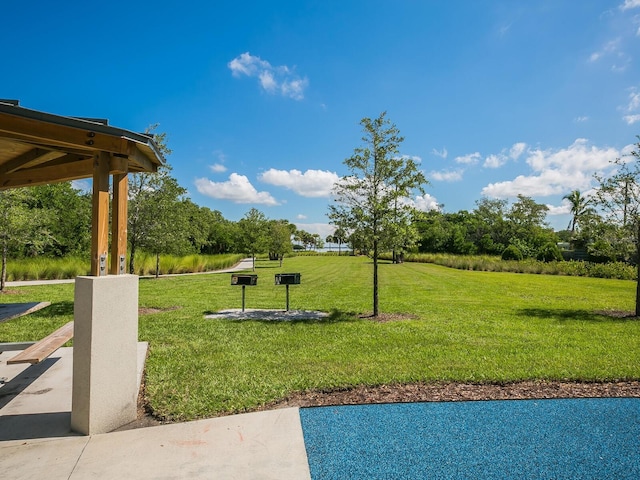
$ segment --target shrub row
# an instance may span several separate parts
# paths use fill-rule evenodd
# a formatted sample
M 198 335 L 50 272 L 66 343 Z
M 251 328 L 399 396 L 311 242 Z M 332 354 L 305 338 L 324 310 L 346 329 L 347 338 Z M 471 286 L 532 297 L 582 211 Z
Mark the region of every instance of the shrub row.
M 637 280 L 637 274 L 636 267 L 622 262 L 600 263 L 594 263 L 578 261 L 553 261 L 547 262 L 530 259 L 520 260 L 503 260 L 497 256 L 461 256 L 446 254 L 406 254 L 405 261 L 413 262 L 432 263 L 456 269 L 480 271 L 558 275 L 582 276 L 629 280 Z M 385 254 L 383 258 L 391 260 L 391 254 Z

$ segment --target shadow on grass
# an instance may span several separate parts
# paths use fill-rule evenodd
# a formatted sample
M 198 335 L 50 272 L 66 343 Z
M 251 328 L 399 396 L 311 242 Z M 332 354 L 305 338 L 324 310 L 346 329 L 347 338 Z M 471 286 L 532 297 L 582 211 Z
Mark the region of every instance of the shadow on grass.
M 621 322 L 638 321 L 639 318 L 635 316 L 635 312 L 627 311 L 603 310 L 598 311 L 579 309 L 555 309 L 533 308 L 526 308 L 518 310 L 518 314 L 523 316 L 540 318 L 545 319 L 555 319 L 563 321 L 576 320 L 594 322 Z
M 223 316 L 214 320 L 233 322 L 235 323 L 254 322 L 269 324 L 277 323 L 300 324 L 328 324 L 354 322 L 359 321 L 358 313 L 354 312 L 346 312 L 334 309 L 328 315 L 321 317 L 313 317 L 305 318 L 303 313 L 293 316 L 289 316 L 283 311 L 281 315 L 275 314 L 274 316 L 273 311 L 264 311 L 269 313 L 265 313 L 265 317 L 261 318 L 258 311 L 253 311 L 245 317 L 238 313 L 234 313 L 238 317 L 232 316 L 227 317 Z M 204 313 L 205 317 L 218 314 L 218 312 L 206 311 Z
M 63 301 L 59 302 L 53 303 L 52 304 L 42 309 L 32 313 L 28 316 L 37 318 L 62 316 L 73 315 L 74 311 L 74 302 L 70 301 Z

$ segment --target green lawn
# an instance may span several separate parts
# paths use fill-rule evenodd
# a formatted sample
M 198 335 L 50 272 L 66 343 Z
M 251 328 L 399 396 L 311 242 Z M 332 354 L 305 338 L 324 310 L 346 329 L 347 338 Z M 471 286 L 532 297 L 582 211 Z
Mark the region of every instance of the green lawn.
M 421 381 L 507 382 L 528 379 L 611 380 L 640 378 L 640 321 L 596 314 L 604 310 L 634 310 L 635 283 L 630 281 L 572 277 L 462 271 L 429 264 L 407 263 L 399 265 L 384 263 L 380 265 L 380 306 L 383 313 L 409 313 L 416 318 L 384 323 L 358 318 L 358 314 L 371 312 L 371 262 L 364 257 L 287 257 L 281 270 L 276 262 L 258 261 L 259 286 L 246 288 L 246 308 L 285 308 L 285 287 L 273 285 L 275 272 L 302 272 L 302 285 L 290 287 L 290 308 L 333 312 L 327 320 L 291 322 L 204 320 L 205 313 L 241 306 L 241 288 L 231 286 L 229 273 L 140 280 L 140 306 L 167 310 L 140 316 L 140 339 L 150 342 L 150 355 L 147 364 L 147 392 L 151 406 L 158 415 L 181 420 L 243 411 L 282 397 L 293 391 Z M 52 301 L 52 307 L 0 325 L 0 342 L 39 339 L 73 317 L 73 285 L 14 288 L 19 294 L 0 295 L 0 302 Z

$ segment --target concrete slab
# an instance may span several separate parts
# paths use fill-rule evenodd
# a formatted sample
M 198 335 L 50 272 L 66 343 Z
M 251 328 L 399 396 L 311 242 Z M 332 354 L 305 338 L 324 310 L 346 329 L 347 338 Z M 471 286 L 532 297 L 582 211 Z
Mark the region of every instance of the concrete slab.
M 82 455 L 70 479 L 120 479 L 125 478 L 148 479 L 208 478 L 225 479 L 310 479 L 310 476 L 298 408 L 284 409 L 223 417 L 179 424 L 166 425 L 106 434 L 93 435 Z
M 325 312 L 305 310 L 289 310 L 289 311 L 274 309 L 245 309 L 243 312 L 242 309 L 228 309 L 205 315 L 205 319 L 223 319 L 244 320 L 248 319 L 259 320 L 287 321 L 296 320 L 310 320 L 326 318 L 329 314 Z
M 0 442 L 13 442 L 21 444 L 24 440 L 72 436 L 70 424 L 72 401 L 72 377 L 73 347 L 63 347 L 39 364 L 33 365 L 23 364 L 7 365 L 6 361 L 18 352 L 1 352 L 0 357 L 0 377 L 6 378 L 5 383 L 0 386 Z M 139 341 L 137 353 L 137 380 L 140 385 L 149 343 Z
M 90 438 L 85 436 L 57 439 L 43 439 L 32 441 L 8 442 L 0 442 L 0 474 L 3 480 L 31 480 L 35 479 L 60 480 L 65 480 L 69 479 Z M 131 478 L 129 475 L 121 478 Z

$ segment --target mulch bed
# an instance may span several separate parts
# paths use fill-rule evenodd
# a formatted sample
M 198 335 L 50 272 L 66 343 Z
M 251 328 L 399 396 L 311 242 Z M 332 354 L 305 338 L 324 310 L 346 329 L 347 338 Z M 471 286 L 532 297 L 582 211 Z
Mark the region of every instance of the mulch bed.
M 350 389 L 340 389 L 329 391 L 316 391 L 295 393 L 284 398 L 256 408 L 250 411 L 261 411 L 293 407 L 310 407 L 390 403 L 508 400 L 581 398 L 612 398 L 633 397 L 640 398 L 640 381 L 600 382 L 525 381 L 501 384 L 445 383 L 419 383 L 375 386 L 360 386 Z M 160 425 L 172 422 L 155 418 L 144 396 L 144 386 L 139 397 L 137 420 L 118 429 L 123 430 Z
M 463 401 L 534 399 L 582 398 L 615 397 L 640 397 L 640 381 L 593 383 L 559 382 L 555 381 L 526 381 L 502 384 L 440 383 L 421 383 L 375 386 L 377 387 L 359 386 L 352 389 L 318 392 L 295 393 L 283 399 L 264 406 L 261 410 L 280 408 L 385 403 L 418 402 Z

